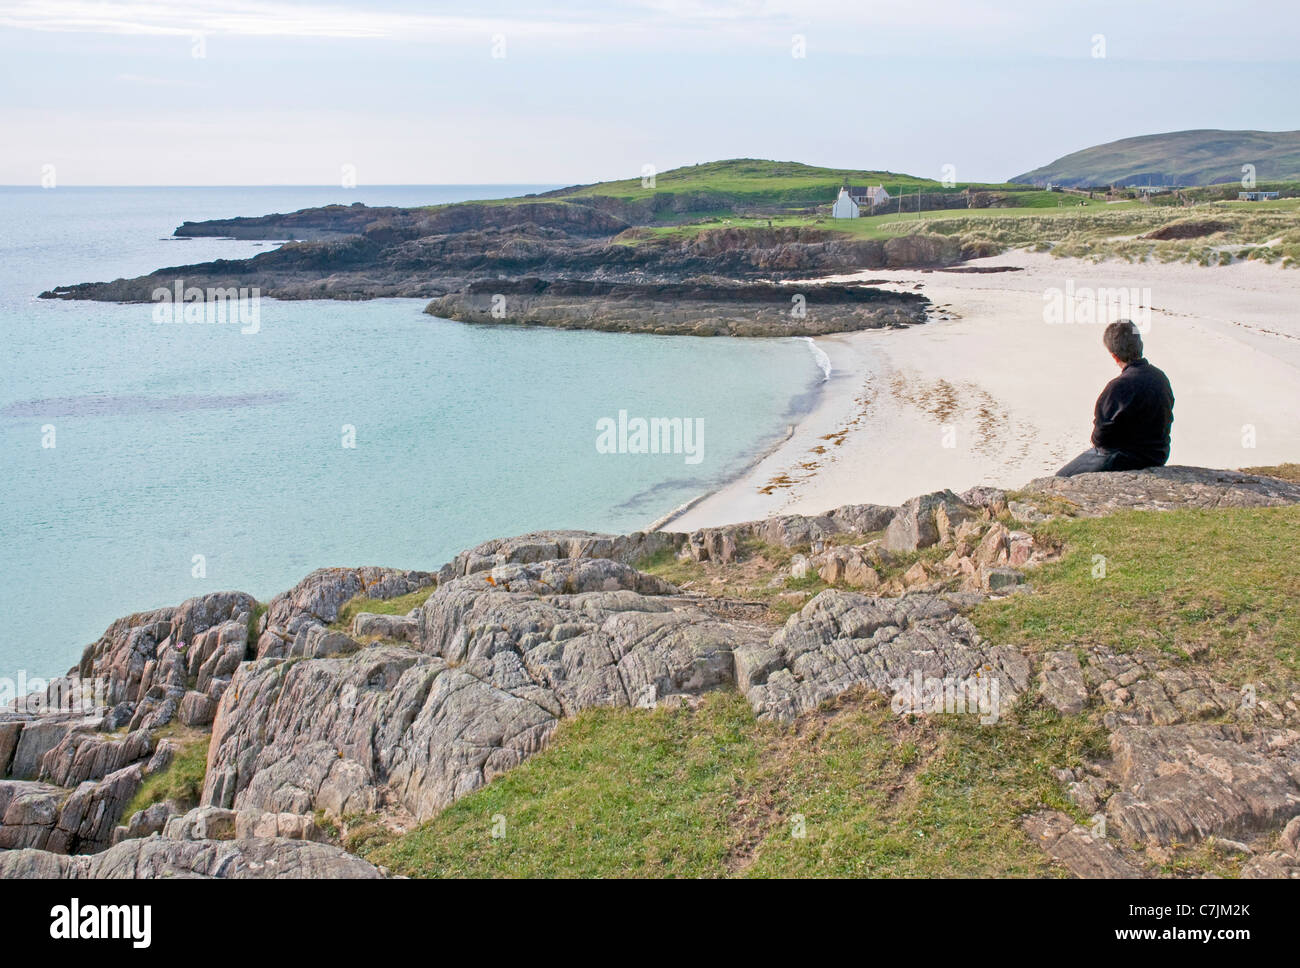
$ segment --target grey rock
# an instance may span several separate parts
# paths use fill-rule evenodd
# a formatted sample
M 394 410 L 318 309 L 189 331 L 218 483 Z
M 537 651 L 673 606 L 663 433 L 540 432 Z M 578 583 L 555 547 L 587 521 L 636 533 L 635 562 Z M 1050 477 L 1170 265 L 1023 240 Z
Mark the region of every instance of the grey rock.
M 892 518 L 885 532 L 884 547 L 891 551 L 913 551 L 939 543 L 942 536 L 940 522 L 935 516 L 940 515 L 953 527 L 976 516 L 976 510 L 964 502 L 949 489 L 913 498 L 903 504 Z
M 494 539 L 459 554 L 447 567 L 445 578 L 449 580 L 508 564 L 527 564 L 550 560 L 577 558 L 606 559 L 630 566 L 667 548 L 678 552 L 688 539 L 686 534 L 659 531 L 637 532 L 627 535 L 613 535 L 571 530 L 537 532 L 512 538 Z
M 527 564 L 501 564 L 442 584 L 421 610 L 421 650 L 380 644 L 346 656 L 287 663 L 266 660 L 242 666 L 223 699 L 216 719 L 204 803 L 263 813 L 363 813 L 392 802 L 422 820 L 540 750 L 562 718 L 593 706 L 630 706 L 729 685 L 734 681 L 733 651 L 767 637 L 763 629 L 720 620 L 674 594 L 673 586 L 609 559 L 566 558 Z
M 282 838 L 320 842 L 326 842 L 328 838 L 316 822 L 314 816 L 306 814 L 288 813 L 262 813 L 250 810 L 239 811 L 236 820 L 236 837 L 241 840 L 249 838 Z
M 232 810 L 211 806 L 199 806 L 182 815 L 168 818 L 161 835 L 170 840 L 227 840 L 236 838 L 236 813 Z
M 419 622 L 415 617 L 406 615 L 401 616 L 360 612 L 353 619 L 353 635 L 358 636 L 372 636 L 391 641 L 417 642 L 419 632 Z
M 34 847 L 43 848 L 49 839 L 50 833 L 57 822 L 66 791 L 52 785 L 32 781 L 9 780 L 0 782 L 0 851 Z
M 1243 709 L 1239 690 L 1213 680 L 1203 672 L 1178 667 L 1167 657 L 1146 653 L 1117 654 L 1105 649 L 1095 647 L 1089 650 L 1084 679 L 1106 707 L 1103 722 L 1112 730 L 1124 725 L 1170 725 L 1230 714 L 1249 720 L 1250 711 Z
M 0 721 L 0 779 L 10 775 L 10 770 L 18 744 L 20 734 L 25 723 L 19 719 L 10 721 Z
M 1090 831 L 1076 824 L 1067 815 L 1054 811 L 1040 811 L 1026 817 L 1023 822 L 1027 832 L 1049 856 L 1080 878 L 1131 879 L 1144 877 L 1142 871 L 1125 857 L 1119 848 L 1103 838 L 1095 838 Z
M 1046 653 L 1039 677 L 1039 692 L 1049 704 L 1065 715 L 1075 715 L 1083 711 L 1088 699 L 1088 693 L 1081 665 L 1077 655 L 1072 649 Z
M 288 658 L 321 658 L 333 655 L 341 655 L 356 651 L 361 648 L 360 644 L 344 633 L 332 630 L 320 625 L 309 625 L 301 628 L 288 650 Z
M 1000 566 L 981 569 L 981 585 L 987 591 L 994 594 L 1006 592 L 1015 588 L 1024 582 L 1024 574 L 1013 568 Z
M 1251 858 L 1243 867 L 1239 876 L 1243 879 L 1300 879 L 1300 861 L 1294 855 L 1279 851 Z
M 103 778 L 129 764 L 150 756 L 153 751 L 153 738 L 147 731 L 132 732 L 119 739 L 88 731 L 72 731 L 64 736 L 58 745 L 46 753 L 42 760 L 40 779 L 63 787 L 73 786 L 86 780 Z
M 250 614 L 257 603 L 251 596 L 238 592 L 218 592 L 188 600 L 181 605 L 128 616 L 114 621 L 99 640 L 86 648 L 78 668 L 82 680 L 101 678 L 107 683 L 106 695 L 109 703 L 138 702 L 156 683 L 184 689 L 186 668 L 184 651 L 196 637 L 211 628 Z
M 72 879 L 86 876 L 92 859 L 88 856 L 69 856 L 35 848 L 27 847 L 0 851 L 0 879 L 8 880 L 49 879 Z
M 436 577 L 432 573 L 375 567 L 356 568 L 323 568 L 312 572 L 292 589 L 275 597 L 268 605 L 265 628 L 257 641 L 257 658 L 277 658 L 286 656 L 291 645 L 305 627 L 313 625 L 329 625 L 336 621 L 341 607 L 358 595 L 381 600 L 405 595 L 435 583 Z
M 113 835 L 113 843 L 115 844 L 127 839 L 146 837 L 163 831 L 169 820 L 181 813 L 180 805 L 172 800 L 167 800 L 137 811 L 129 818 L 127 823 L 116 828 Z
M 972 507 L 987 510 L 992 514 L 996 515 L 1007 509 L 1006 493 L 1001 489 L 989 486 L 976 486 L 962 492 L 959 496 L 962 501 Z
M 17 779 L 33 779 L 39 776 L 45 755 L 60 745 L 71 733 L 95 730 L 101 721 L 100 717 L 84 717 L 68 715 L 52 715 L 25 723 L 19 737 L 10 767 L 10 775 Z
M 219 840 L 173 840 L 153 837 L 124 841 L 94 856 L 69 857 L 38 850 L 19 850 L 0 853 L 0 878 L 120 879 L 145 878 L 298 879 L 375 879 L 384 876 L 382 870 L 336 847 L 304 840 L 272 839 Z
M 1207 724 L 1118 728 L 1111 739 L 1117 781 L 1121 789 L 1108 802 L 1106 812 L 1112 829 L 1131 845 L 1193 843 L 1212 835 L 1230 838 L 1276 828 L 1300 811 L 1300 733 L 1263 730 L 1246 735 L 1239 727 Z
M 779 662 L 761 655 L 743 660 L 750 683 L 740 685 L 759 718 L 790 719 L 804 713 L 854 687 L 866 687 L 893 698 L 900 682 L 948 678 L 973 681 L 977 673 L 997 682 L 997 702 L 994 708 L 991 686 L 988 693 L 989 715 L 1000 715 L 1029 684 L 1028 662 L 1018 651 L 982 641 L 973 625 L 957 613 L 955 606 L 941 598 L 923 593 L 898 599 L 878 598 L 831 589 L 821 593 L 790 619 L 771 640 L 771 647 L 780 654 Z
M 101 780 L 82 782 L 68 797 L 59 813 L 57 822 L 44 845 L 47 849 L 62 853 L 90 853 L 103 849 L 112 843 L 114 831 L 126 807 L 143 782 L 143 766 L 137 763 L 110 774 Z
M 215 717 L 218 702 L 206 694 L 190 690 L 185 693 L 178 707 L 177 717 L 183 725 L 191 727 L 201 727 L 210 724 Z
M 1283 850 L 1300 858 L 1300 814 L 1296 814 L 1286 825 L 1281 835 L 1280 840 Z
M 1023 491 L 1060 498 L 1071 503 L 1075 514 L 1093 516 L 1119 510 L 1162 510 L 1194 508 L 1259 507 L 1300 504 L 1300 483 L 1233 471 L 1175 465 L 1134 471 L 1083 474 L 1068 478 L 1051 477 L 1032 480 Z

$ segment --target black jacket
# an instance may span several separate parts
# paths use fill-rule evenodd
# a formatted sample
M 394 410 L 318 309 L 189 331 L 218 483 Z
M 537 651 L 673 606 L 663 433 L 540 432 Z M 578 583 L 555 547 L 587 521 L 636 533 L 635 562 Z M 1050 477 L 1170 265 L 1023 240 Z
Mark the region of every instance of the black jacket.
M 1170 430 L 1173 419 L 1174 397 L 1167 376 L 1143 357 L 1126 365 L 1120 375 L 1106 385 L 1095 405 L 1094 428 L 1091 439 L 1094 446 L 1103 449 L 1121 451 L 1149 465 L 1162 465 L 1168 460 L 1170 445 Z

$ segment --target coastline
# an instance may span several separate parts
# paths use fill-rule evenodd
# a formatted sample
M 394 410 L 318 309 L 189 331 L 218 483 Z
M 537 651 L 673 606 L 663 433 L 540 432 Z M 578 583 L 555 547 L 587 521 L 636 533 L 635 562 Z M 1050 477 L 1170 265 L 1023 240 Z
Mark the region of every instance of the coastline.
M 895 504 L 922 492 L 987 484 L 1013 488 L 1054 471 L 1088 445 L 1094 398 L 1117 371 L 1100 346 L 1101 323 L 1047 323 L 1043 312 L 1050 292 L 1107 288 L 1134 291 L 1134 312 L 1148 314 L 1147 356 L 1170 375 L 1177 400 L 1170 463 L 1229 468 L 1280 463 L 1300 456 L 1300 347 L 1300 272 L 1253 262 L 1211 268 L 1177 263 L 1090 262 L 1019 250 L 967 263 L 967 267 L 1016 271 L 970 272 L 867 270 L 818 282 L 872 281 L 884 288 L 924 292 L 933 302 L 931 322 L 901 330 L 869 331 L 817 337 L 834 368 L 817 402 L 780 444 L 727 484 L 669 513 L 655 525 L 685 531 L 784 514 L 817 514 L 849 503 Z

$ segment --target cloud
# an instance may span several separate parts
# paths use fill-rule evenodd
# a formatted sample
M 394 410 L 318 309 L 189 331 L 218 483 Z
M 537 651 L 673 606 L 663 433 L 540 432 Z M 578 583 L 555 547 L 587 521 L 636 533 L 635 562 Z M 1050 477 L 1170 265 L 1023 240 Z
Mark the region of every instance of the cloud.
M 129 73 L 119 73 L 114 80 L 126 83 L 150 86 L 173 87 L 183 87 L 194 88 L 206 86 L 190 80 Z
M 12 0 L 0 3 L 0 26 L 34 31 L 101 33 L 125 35 L 224 35 L 371 39 L 392 38 L 430 38 L 489 33 L 509 28 L 517 32 L 542 33 L 579 33 L 595 26 L 582 20 L 524 21 L 508 18 L 430 14 L 397 10 L 351 9 L 325 4 L 295 4 L 258 0 L 199 0 L 193 3 L 177 4 L 147 0 L 113 0 L 94 2 L 87 0 Z
M 1294 60 L 1294 33 L 1300 25 L 1300 8 L 1270 6 L 1268 0 L 1236 0 L 1235 22 L 1261 23 L 1266 29 L 1235 30 L 1224 27 L 1221 0 L 1150 0 L 1141 18 L 1132 16 L 1131 0 L 1091 0 L 1086 4 L 1043 6 L 1039 0 L 930 0 L 924 5 L 865 3 L 855 0 L 554 0 L 548 5 L 509 0 L 377 0 L 359 9 L 324 0 L 195 0 L 181 4 L 161 0 L 0 0 L 0 27 L 20 30 L 135 35 L 211 35 L 402 41 L 454 45 L 496 34 L 575 46 L 659 49 L 670 55 L 688 48 L 724 54 L 789 49 L 792 34 L 806 35 L 809 54 L 839 53 L 883 59 L 899 53 L 925 59 L 940 57 L 1089 59 L 1094 35 L 1106 34 L 1111 60 L 1186 61 Z

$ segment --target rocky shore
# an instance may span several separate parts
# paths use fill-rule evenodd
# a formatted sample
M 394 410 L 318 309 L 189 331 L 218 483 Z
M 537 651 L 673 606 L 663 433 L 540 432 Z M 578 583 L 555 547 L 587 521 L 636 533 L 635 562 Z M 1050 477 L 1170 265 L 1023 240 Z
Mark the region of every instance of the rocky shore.
M 866 286 L 733 284 L 724 281 L 696 280 L 681 284 L 642 284 L 588 281 L 513 280 L 472 282 L 465 290 L 430 301 L 424 312 L 446 319 L 483 324 L 507 324 L 607 331 L 704 336 L 814 336 L 867 329 L 898 328 L 924 322 L 930 302 L 920 294 L 891 292 Z
M 1238 508 L 1300 504 L 1300 484 L 1228 471 L 1170 467 L 1147 471 L 1037 480 L 1013 494 L 990 488 L 922 495 L 896 507 L 855 504 L 818 516 L 787 516 L 687 533 L 548 532 L 486 542 L 430 573 L 370 567 L 319 569 L 262 608 L 249 594 L 222 591 L 115 621 L 57 687 L 69 695 L 103 682 L 103 707 L 42 714 L 21 703 L 0 714 L 0 877 L 374 877 L 387 873 L 339 846 L 338 827 L 360 820 L 405 831 L 543 750 L 561 721 L 596 706 L 651 708 L 689 702 L 711 690 L 737 690 L 760 719 L 795 720 L 852 689 L 894 695 L 899 674 L 915 670 L 937 678 L 981 676 L 995 684 L 993 718 L 1026 701 L 1098 719 L 1110 735 L 1110 757 L 1056 775 L 1064 794 L 1083 811 L 1105 815 L 1112 835 L 1100 838 L 1062 812 L 1045 809 L 1024 817 L 1025 835 L 1077 876 L 1145 876 L 1134 852 L 1222 837 L 1274 844 L 1251 854 L 1245 876 L 1300 876 L 1300 711 L 1294 698 L 1242 705 L 1238 689 L 1160 653 L 1093 650 L 1084 665 L 1074 650 L 1043 652 L 982 637 L 965 613 L 988 596 L 1032 593 L 1033 569 L 1060 550 L 1037 542 L 1027 527 L 1065 509 L 1073 516 L 1107 515 L 1119 509 Z M 759 544 L 796 551 L 784 580 L 815 573 L 830 585 L 777 625 L 764 606 L 682 589 L 637 567 L 667 557 L 741 567 Z M 202 789 L 192 802 L 165 798 L 127 816 L 126 807 L 150 778 L 162 775 L 196 742 L 207 754 Z M 428 597 L 404 614 L 382 614 L 376 603 L 427 591 Z M 898 556 L 936 547 L 943 551 L 893 575 Z
M 429 311 L 472 320 L 482 315 L 481 294 L 533 291 L 521 315 L 492 316 L 493 321 L 631 331 L 749 335 L 806 335 L 904 324 L 924 319 L 924 298 L 851 285 L 819 294 L 820 313 L 807 320 L 789 313 L 791 292 L 784 293 L 785 317 L 752 287 L 883 267 L 945 267 L 986 252 L 965 251 L 957 239 L 924 233 L 882 240 L 857 238 L 829 227 L 709 228 L 692 233 L 663 234 L 649 223 L 659 212 L 597 196 L 588 198 L 539 198 L 412 209 L 333 205 L 286 214 L 185 223 L 175 230 L 177 238 L 222 237 L 284 241 L 283 245 L 253 257 L 166 268 L 137 278 L 65 285 L 42 293 L 43 298 L 149 303 L 155 291 L 181 284 L 205 290 L 252 289 L 272 298 L 362 300 L 383 297 L 433 298 Z M 764 318 L 747 326 L 742 322 L 750 310 L 764 311 Z M 683 303 L 673 303 L 675 286 L 690 290 Z M 729 319 L 719 318 L 717 303 L 730 303 Z

